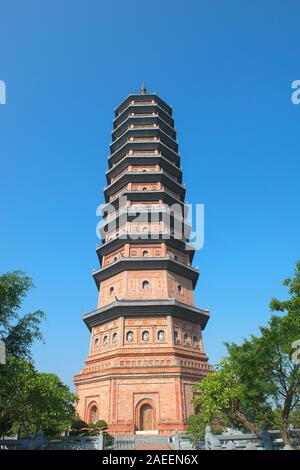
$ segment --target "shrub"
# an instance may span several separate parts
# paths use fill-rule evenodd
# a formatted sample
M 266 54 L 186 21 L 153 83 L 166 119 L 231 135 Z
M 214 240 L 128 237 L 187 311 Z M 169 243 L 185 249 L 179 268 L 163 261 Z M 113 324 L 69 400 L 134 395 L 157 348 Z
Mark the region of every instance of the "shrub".
M 81 420 L 73 420 L 71 424 L 71 429 L 74 430 L 79 430 L 83 428 L 88 428 L 89 426 L 85 421 Z
M 89 428 L 89 426 L 85 421 L 78 419 L 76 420 L 74 420 L 71 425 L 70 435 L 73 436 L 83 435 L 86 434 Z
M 108 426 L 106 422 L 106 421 L 99 419 L 101 420 L 99 420 L 95 423 L 95 427 L 98 428 L 105 430 L 103 429 L 107 429 Z

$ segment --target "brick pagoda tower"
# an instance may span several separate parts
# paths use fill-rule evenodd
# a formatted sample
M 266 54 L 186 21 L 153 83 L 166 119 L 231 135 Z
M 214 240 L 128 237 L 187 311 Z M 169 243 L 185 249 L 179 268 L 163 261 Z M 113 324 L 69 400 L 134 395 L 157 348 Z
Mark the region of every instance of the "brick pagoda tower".
M 130 94 L 115 110 L 107 176 L 108 184 L 104 191 L 105 201 L 101 230 L 102 245 L 96 247 L 101 268 L 92 273 L 99 292 L 98 309 L 84 315 L 84 321 L 91 333 L 89 354 L 84 367 L 74 379 L 79 399 L 78 412 L 82 419 L 88 422 L 104 419 L 108 424 L 110 432 L 114 434 L 140 432 L 169 434 L 186 429 L 188 416 L 195 412 L 191 402 L 193 394 L 191 387 L 211 370 L 203 349 L 202 332 L 209 317 L 208 311 L 195 307 L 193 293 L 199 272 L 191 266 L 194 250 L 188 242 L 190 227 L 185 218 L 185 188 L 182 184 L 182 174 L 171 107 L 155 94 L 149 94 L 142 85 L 140 94 Z M 170 214 L 169 207 L 175 205 L 178 209 Z M 178 227 L 185 230 L 183 234 L 178 235 Z

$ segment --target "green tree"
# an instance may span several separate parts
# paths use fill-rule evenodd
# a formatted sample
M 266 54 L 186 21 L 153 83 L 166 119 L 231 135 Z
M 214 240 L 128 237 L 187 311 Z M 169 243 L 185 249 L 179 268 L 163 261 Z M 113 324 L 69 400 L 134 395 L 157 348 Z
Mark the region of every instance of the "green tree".
M 31 361 L 31 347 L 34 340 L 41 340 L 42 336 L 39 325 L 46 315 L 40 310 L 24 315 L 20 314 L 22 303 L 29 290 L 34 287 L 32 279 L 20 271 L 14 271 L 0 276 L 0 338 L 5 341 L 7 352 L 7 364 L 0 366 L 0 436 L 11 430 L 18 432 L 33 433 L 40 429 L 51 433 L 66 430 L 74 417 L 74 403 L 76 399 L 75 395 L 71 393 L 68 387 L 54 374 L 38 373 Z
M 282 431 L 282 437 L 285 444 L 290 444 L 288 429 L 289 424 L 297 421 L 300 399 L 300 365 L 293 362 L 292 357 L 293 350 L 292 343 L 300 338 L 300 261 L 296 265 L 294 277 L 285 280 L 283 284 L 289 287 L 290 299 L 283 301 L 272 299 L 270 305 L 272 311 L 286 312 L 283 316 L 273 314 L 267 326 L 259 328 L 262 334 L 258 337 L 253 335 L 249 340 L 245 340 L 242 345 L 226 344 L 228 351 L 228 357 L 219 366 L 216 371 L 194 387 L 195 392 L 200 394 L 194 398 L 195 405 L 199 407 L 199 423 L 208 423 L 212 420 L 217 419 L 223 423 L 238 423 L 249 430 L 253 430 L 262 425 L 274 426 L 279 425 Z
M 251 432 L 257 432 L 262 413 L 266 413 L 268 411 L 263 398 L 264 394 L 264 390 L 257 391 L 255 397 L 250 393 L 246 385 L 242 383 L 233 362 L 230 357 L 218 364 L 214 372 L 210 374 L 199 383 L 193 386 L 193 390 L 195 395 L 193 402 L 198 411 L 198 417 L 190 420 L 190 430 L 191 434 L 199 433 L 199 437 L 204 434 L 205 426 L 209 424 L 214 430 L 220 430 L 226 426 L 237 426 Z
M 36 372 L 33 365 L 23 359 L 9 358 L 9 359 L 6 365 L 0 365 L 0 436 L 3 436 L 10 431 L 14 424 L 16 425 L 16 431 L 19 432 L 18 424 L 27 419 L 29 412 L 29 403 L 28 399 L 31 388 L 34 386 L 36 378 Z
M 55 374 L 41 373 L 37 372 L 32 364 L 23 359 L 15 358 L 10 358 L 7 364 L 0 367 L 0 433 L 2 436 L 9 431 L 13 430 L 18 433 L 35 433 L 41 429 L 47 434 L 59 433 L 68 429 L 74 417 L 74 404 L 77 398 L 69 389 Z
M 69 426 L 73 420 L 75 412 L 74 405 L 77 396 L 70 392 L 69 387 L 62 382 L 59 377 L 54 374 L 48 373 L 37 373 L 33 384 L 29 391 L 28 396 L 29 405 L 28 408 L 28 417 L 26 421 L 22 421 L 18 424 L 26 429 L 30 428 L 36 433 L 40 428 L 47 434 L 57 433 L 68 430 Z
M 40 329 L 40 323 L 45 318 L 45 314 L 40 310 L 23 315 L 20 314 L 21 305 L 29 290 L 34 287 L 32 279 L 21 271 L 13 271 L 0 276 L 0 339 L 5 341 L 7 353 L 15 357 L 31 359 L 30 349 L 35 339 L 42 340 L 42 335 Z
M 298 261 L 295 268 L 294 277 L 285 279 L 282 284 L 288 287 L 290 298 L 284 301 L 273 298 L 270 303 L 271 311 L 286 312 L 285 316 L 272 315 L 268 328 L 261 328 L 262 336 L 259 340 L 260 344 L 261 359 L 263 370 L 263 375 L 271 384 L 271 392 L 270 397 L 275 403 L 281 414 L 281 426 L 283 439 L 286 444 L 290 444 L 288 429 L 291 413 L 295 411 L 299 407 L 300 401 L 300 365 L 293 362 L 292 358 L 293 350 L 292 346 L 293 342 L 300 339 L 300 261 Z

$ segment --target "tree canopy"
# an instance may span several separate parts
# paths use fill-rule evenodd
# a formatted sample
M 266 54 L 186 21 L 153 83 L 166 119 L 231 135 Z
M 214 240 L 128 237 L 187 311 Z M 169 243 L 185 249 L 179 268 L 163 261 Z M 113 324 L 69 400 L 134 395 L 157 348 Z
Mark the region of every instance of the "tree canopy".
M 0 436 L 12 430 L 17 433 L 34 434 L 41 429 L 47 434 L 57 433 L 67 430 L 74 416 L 74 405 L 76 398 L 74 394 L 70 392 L 68 386 L 62 383 L 58 376 L 53 374 L 36 372 L 34 365 L 23 359 L 10 358 L 8 364 L 0 368 Z
M 260 328 L 260 336 L 252 335 L 250 339 L 244 340 L 241 345 L 226 343 L 228 354 L 225 360 L 218 364 L 216 370 L 194 387 L 195 396 L 194 403 L 198 410 L 197 416 L 191 419 L 190 432 L 201 434 L 206 424 L 222 426 L 238 426 L 251 431 L 257 430 L 263 425 L 270 427 L 280 426 L 284 443 L 290 444 L 288 429 L 289 424 L 296 419 L 299 412 L 300 394 L 300 365 L 293 361 L 293 343 L 300 338 L 300 262 L 297 262 L 294 277 L 285 280 L 283 284 L 289 288 L 290 299 L 283 301 L 273 298 L 270 303 L 270 307 L 273 312 L 284 312 L 284 316 L 272 314 L 267 326 Z
M 41 322 L 45 317 L 45 313 L 40 310 L 22 315 L 20 311 L 23 301 L 28 293 L 34 286 L 32 279 L 21 271 L 13 271 L 0 276 L 0 339 L 5 341 L 7 353 L 15 357 L 31 359 L 31 353 L 30 348 L 35 340 L 42 340 L 42 335 L 40 329 Z
M 41 321 L 45 318 L 45 314 L 40 310 L 22 315 L 21 311 L 22 303 L 30 289 L 34 287 L 32 279 L 19 270 L 0 276 L 0 338 L 5 341 L 7 353 L 7 364 L 0 364 L 0 435 L 10 432 L 25 433 L 34 433 L 41 429 L 48 433 L 60 432 L 68 429 L 69 425 L 74 417 L 74 405 L 76 398 L 65 384 L 56 375 L 48 373 L 39 373 L 32 362 L 31 353 L 31 347 L 34 341 L 43 339 L 40 329 Z

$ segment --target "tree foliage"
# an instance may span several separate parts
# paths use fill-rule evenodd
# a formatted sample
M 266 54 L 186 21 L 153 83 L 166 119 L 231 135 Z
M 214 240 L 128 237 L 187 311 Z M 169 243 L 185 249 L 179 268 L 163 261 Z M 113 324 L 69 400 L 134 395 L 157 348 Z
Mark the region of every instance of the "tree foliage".
M 283 301 L 272 299 L 270 305 L 272 311 L 284 312 L 284 315 L 272 315 L 267 326 L 260 328 L 260 336 L 252 336 L 240 345 L 232 344 L 226 344 L 228 352 L 227 358 L 219 364 L 215 371 L 195 386 L 194 390 L 197 394 L 193 402 L 198 408 L 198 426 L 202 433 L 206 423 L 210 425 L 215 422 L 224 426 L 229 425 L 236 425 L 253 432 L 263 425 L 270 427 L 280 426 L 284 443 L 290 444 L 288 429 L 289 423 L 297 421 L 300 401 L 300 365 L 292 362 L 293 342 L 300 339 L 300 261 L 296 265 L 294 277 L 285 280 L 283 284 L 289 287 L 290 299 Z M 194 426 L 190 428 L 191 433 L 195 432 L 195 420 Z
M 0 434 L 3 435 L 12 430 L 18 433 L 28 433 L 35 434 L 40 428 L 47 434 L 57 433 L 67 430 L 74 416 L 74 403 L 76 399 L 75 395 L 70 392 L 68 386 L 62 383 L 56 375 L 47 373 L 41 373 L 37 372 L 33 365 L 24 359 L 10 358 L 7 364 L 0 367 Z
M 40 310 L 23 315 L 20 314 L 22 303 L 30 289 L 34 287 L 32 279 L 21 271 L 13 271 L 0 276 L 0 339 L 5 341 L 7 353 L 15 357 L 31 359 L 31 354 L 30 349 L 34 341 L 43 339 L 40 329 L 40 323 L 45 318 L 45 314 Z
M 68 429 L 74 415 L 74 403 L 76 399 L 75 395 L 71 393 L 69 389 L 56 375 L 47 373 L 38 373 L 31 361 L 31 347 L 34 340 L 42 340 L 42 335 L 40 329 L 41 320 L 45 318 L 45 314 L 41 310 L 23 315 L 19 312 L 23 301 L 29 290 L 34 287 L 32 279 L 20 271 L 15 271 L 0 276 L 0 338 L 5 341 L 7 353 L 7 364 L 0 365 L 0 436 L 12 430 L 19 433 L 34 433 L 42 428 L 46 433 L 55 433 Z
M 13 426 L 16 423 L 22 422 L 24 418 L 28 413 L 29 404 L 28 399 L 30 390 L 34 385 L 36 372 L 32 364 L 22 359 L 12 359 L 11 357 L 6 365 L 0 365 L 0 435 L 2 436 L 8 432 Z
M 246 386 L 241 380 L 233 362 L 230 357 L 218 363 L 215 370 L 193 388 L 195 395 L 193 402 L 198 410 L 198 414 L 199 436 L 203 435 L 206 425 L 210 425 L 214 430 L 220 430 L 227 426 L 239 427 L 251 432 L 256 432 L 263 413 L 269 413 L 269 407 L 263 402 L 263 390 L 257 391 L 254 397 Z M 193 435 L 194 431 L 190 429 Z
M 106 430 L 108 426 L 107 425 L 106 421 L 102 420 L 101 419 L 94 423 L 86 423 L 86 422 L 82 420 L 77 416 L 76 419 L 73 420 L 71 424 L 70 435 L 97 435 L 102 431 Z

